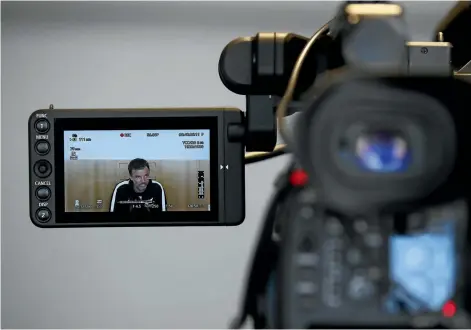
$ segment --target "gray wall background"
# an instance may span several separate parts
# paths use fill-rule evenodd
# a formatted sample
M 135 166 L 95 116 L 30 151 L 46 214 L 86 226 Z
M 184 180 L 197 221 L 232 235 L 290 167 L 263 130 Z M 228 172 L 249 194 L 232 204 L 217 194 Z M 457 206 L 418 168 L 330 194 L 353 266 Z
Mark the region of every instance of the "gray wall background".
M 32 111 L 53 104 L 58 108 L 184 106 L 245 106 L 244 98 L 231 93 L 219 81 L 217 65 L 220 52 L 227 43 L 238 36 L 252 35 L 259 31 L 289 31 L 310 35 L 331 17 L 336 7 L 335 2 L 243 2 L 209 3 L 41 2 L 2 2 L 2 191 L 2 328 L 225 328 L 237 307 L 248 262 L 265 205 L 270 194 L 274 177 L 287 161 L 286 157 L 249 167 L 246 172 L 247 216 L 244 224 L 234 228 L 122 228 L 41 230 L 31 224 L 24 201 L 28 198 L 27 120 Z M 449 2 L 410 3 L 406 4 L 409 25 L 415 40 L 427 40 L 438 19 L 453 5 Z

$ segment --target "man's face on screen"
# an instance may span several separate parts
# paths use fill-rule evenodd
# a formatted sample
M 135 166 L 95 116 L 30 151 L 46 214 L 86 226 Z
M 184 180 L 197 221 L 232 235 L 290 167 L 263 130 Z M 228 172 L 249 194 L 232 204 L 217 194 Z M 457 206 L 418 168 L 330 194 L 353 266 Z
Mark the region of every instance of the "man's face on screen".
M 150 172 L 148 167 L 144 168 L 145 169 L 132 170 L 131 179 L 133 182 L 134 186 L 134 190 L 137 192 L 143 192 L 146 188 L 149 182 L 149 176 Z

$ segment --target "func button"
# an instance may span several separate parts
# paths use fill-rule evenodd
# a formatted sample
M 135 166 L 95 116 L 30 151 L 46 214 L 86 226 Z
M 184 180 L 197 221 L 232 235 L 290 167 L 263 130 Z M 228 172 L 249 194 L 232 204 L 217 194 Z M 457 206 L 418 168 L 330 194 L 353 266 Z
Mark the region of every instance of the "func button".
M 37 176 L 41 178 L 45 178 L 49 176 L 51 174 L 52 170 L 52 166 L 48 161 L 44 160 L 39 160 L 34 166 L 34 171 Z
M 48 132 L 50 127 L 49 122 L 45 119 L 38 119 L 35 124 L 35 128 L 38 133 L 42 133 L 43 134 Z
M 44 222 L 42 223 L 49 221 L 51 217 L 51 213 L 49 209 L 45 208 L 41 208 L 36 211 L 36 219 L 40 222 Z
M 44 140 L 39 140 L 35 145 L 35 150 L 38 154 L 42 155 L 46 155 L 49 151 L 50 149 L 50 145 L 48 141 Z
M 38 187 L 38 188 L 36 191 L 36 196 L 39 200 L 43 201 L 47 201 L 50 197 L 51 196 L 51 192 L 49 188 L 44 186 L 40 186 L 42 187 Z

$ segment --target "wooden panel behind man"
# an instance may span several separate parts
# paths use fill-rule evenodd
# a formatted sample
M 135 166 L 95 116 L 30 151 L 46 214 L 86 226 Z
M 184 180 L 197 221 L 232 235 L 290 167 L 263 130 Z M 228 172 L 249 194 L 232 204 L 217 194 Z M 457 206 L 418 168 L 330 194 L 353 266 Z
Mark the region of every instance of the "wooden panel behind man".
M 65 164 L 65 193 L 66 211 L 71 212 L 77 211 L 84 212 L 107 212 L 110 207 L 111 195 L 116 184 L 129 178 L 127 166 L 130 160 L 82 160 L 67 160 Z M 209 160 L 190 160 L 186 161 L 164 160 L 148 160 L 150 168 L 150 178 L 157 181 L 164 187 L 168 205 L 168 211 L 207 211 L 207 206 L 210 202 L 210 187 Z M 198 199 L 198 171 L 204 171 L 205 199 Z M 188 205 L 196 205 L 205 204 L 204 208 L 188 208 Z M 102 208 L 97 208 L 97 200 L 102 200 Z M 75 206 L 77 199 L 81 206 L 78 210 Z

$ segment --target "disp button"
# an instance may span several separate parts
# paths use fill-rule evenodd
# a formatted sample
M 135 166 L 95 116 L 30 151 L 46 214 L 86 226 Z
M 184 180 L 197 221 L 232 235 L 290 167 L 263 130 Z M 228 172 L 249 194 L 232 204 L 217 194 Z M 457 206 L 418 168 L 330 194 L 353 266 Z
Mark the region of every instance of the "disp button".
M 51 213 L 49 209 L 45 208 L 41 208 L 36 211 L 36 219 L 40 222 L 44 223 L 50 220 L 51 216 Z

